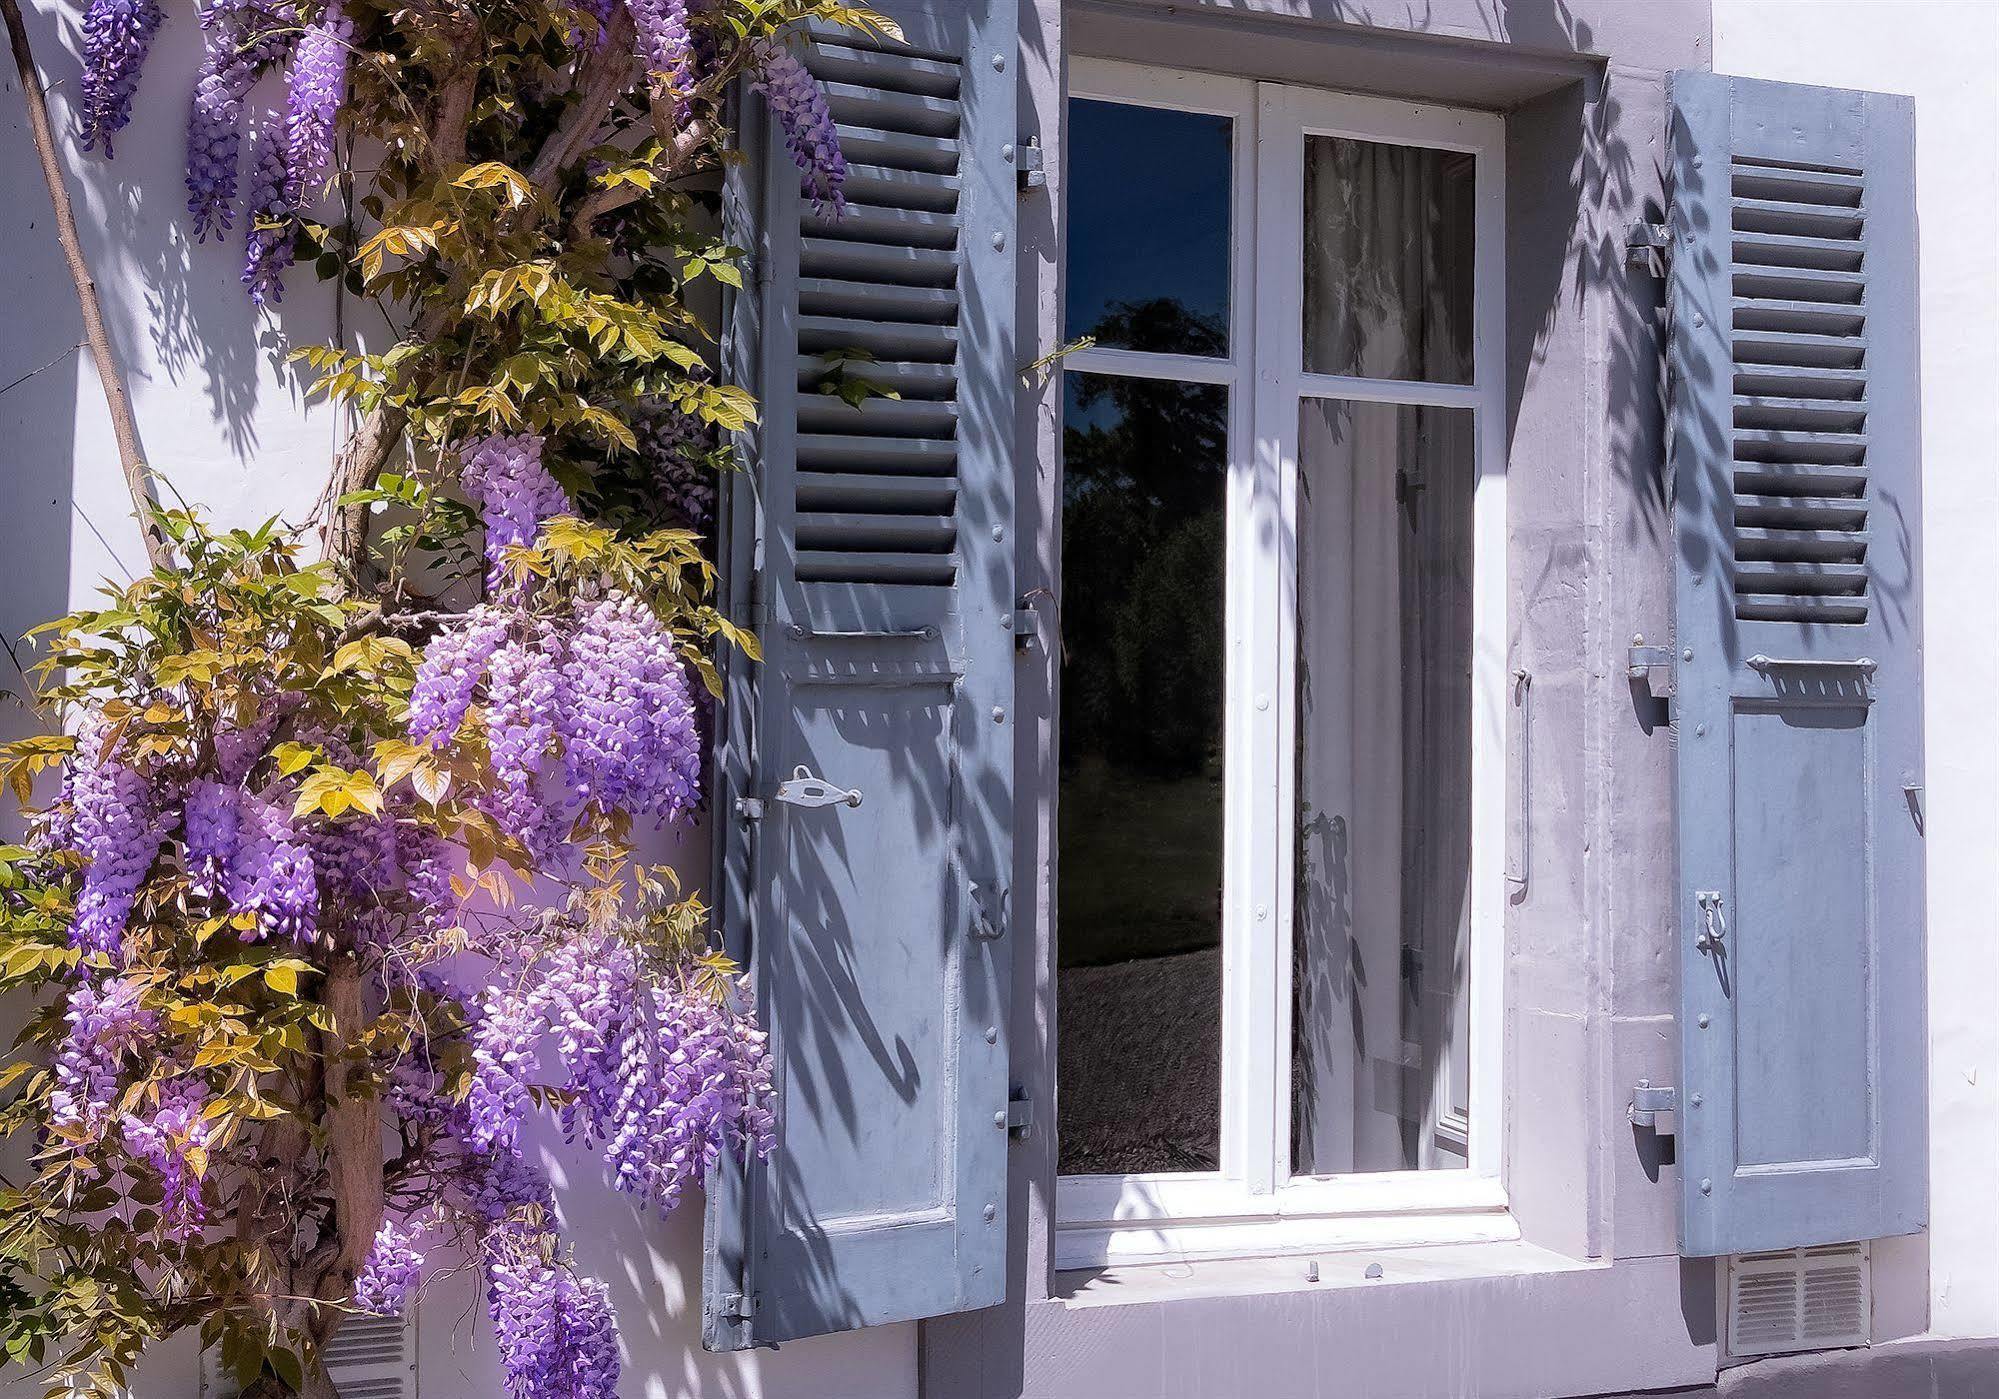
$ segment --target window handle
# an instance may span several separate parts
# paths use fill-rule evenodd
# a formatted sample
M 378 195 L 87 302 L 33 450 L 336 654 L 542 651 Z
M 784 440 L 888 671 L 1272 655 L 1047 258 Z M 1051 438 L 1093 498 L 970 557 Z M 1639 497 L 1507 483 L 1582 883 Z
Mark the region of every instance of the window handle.
M 1515 687 L 1515 702 L 1520 712 L 1519 737 L 1518 823 L 1519 827 L 1518 863 L 1504 871 L 1507 882 L 1524 890 L 1530 879 L 1532 792 L 1531 744 L 1532 722 L 1531 692 L 1532 674 L 1523 667 L 1511 672 Z

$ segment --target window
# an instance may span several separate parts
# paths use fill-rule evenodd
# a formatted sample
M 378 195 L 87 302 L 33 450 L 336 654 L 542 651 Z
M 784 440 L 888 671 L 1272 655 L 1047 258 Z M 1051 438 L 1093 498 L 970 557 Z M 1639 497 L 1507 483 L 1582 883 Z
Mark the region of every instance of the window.
M 1498 1172 L 1505 612 L 1499 303 L 1499 118 L 1200 75 L 1077 62 L 1070 101 L 1066 338 L 1092 337 L 1065 361 L 1062 746 L 1058 811 L 1058 1266 L 1512 1234 Z

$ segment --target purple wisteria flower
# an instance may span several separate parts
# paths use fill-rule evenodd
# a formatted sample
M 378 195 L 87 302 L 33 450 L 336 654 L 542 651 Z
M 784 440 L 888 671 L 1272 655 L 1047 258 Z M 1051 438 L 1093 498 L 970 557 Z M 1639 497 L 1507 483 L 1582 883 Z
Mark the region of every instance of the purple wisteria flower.
M 103 753 L 103 727 L 93 724 L 80 736 L 78 752 L 72 760 L 66 782 L 71 809 L 64 825 L 68 844 L 87 858 L 68 939 L 73 947 L 118 959 L 130 910 L 163 841 L 167 825 L 158 814 L 154 792 L 144 776 Z
M 303 202 L 330 163 L 335 122 L 345 96 L 353 23 L 345 14 L 340 0 L 330 0 L 317 22 L 307 26 L 296 47 L 289 72 L 286 117 L 286 163 L 290 180 L 288 192 L 295 202 Z
M 189 1075 L 161 1087 L 159 1107 L 148 1115 L 127 1114 L 123 1119 L 125 1145 L 133 1155 L 148 1164 L 159 1177 L 164 1193 L 159 1209 L 164 1232 L 175 1241 L 186 1242 L 199 1234 L 207 1219 L 201 1186 L 202 1171 L 192 1154 L 198 1150 L 205 1154 L 209 1137 L 209 1123 L 203 1116 L 209 1095 L 206 1083 Z
M 251 219 L 246 234 L 245 262 L 240 278 L 253 304 L 260 306 L 279 303 L 282 296 L 282 272 L 292 264 L 296 226 L 296 202 L 292 194 L 282 133 L 271 125 L 258 132 L 246 201 Z
M 558 717 L 570 786 L 580 800 L 606 811 L 621 809 L 675 821 L 698 807 L 700 798 L 701 747 L 689 676 L 669 631 L 645 603 L 627 595 L 612 594 L 584 613 L 569 644 L 568 691 L 572 699 Z
M 479 508 L 485 527 L 485 555 L 488 565 L 487 584 L 490 591 L 499 592 L 506 582 L 504 558 L 507 548 L 533 543 L 542 521 L 574 510 L 567 496 L 541 463 L 542 441 L 538 436 L 496 434 L 467 440 L 459 446 L 462 484 Z
M 209 0 L 199 9 L 205 54 L 190 99 L 185 177 L 194 232 L 198 240 L 231 228 L 238 185 L 243 118 L 248 94 L 261 72 L 281 59 L 285 48 L 282 30 L 296 20 L 289 4 L 281 8 L 247 0 Z
M 404 1221 L 386 1217 L 377 1232 L 354 1284 L 353 1303 L 361 1311 L 385 1318 L 403 1316 L 410 1300 L 422 1284 L 426 1259 L 417 1246 L 423 1240 L 426 1220 L 420 1215 Z
M 289 816 L 280 806 L 221 783 L 202 781 L 192 787 L 184 808 L 185 847 L 192 891 L 198 897 L 222 900 L 232 913 L 253 913 L 257 920 L 255 929 L 242 934 L 246 941 L 274 935 L 308 939 L 317 926 L 319 888 L 313 855 L 306 842 L 293 831 Z
M 662 503 L 676 521 L 696 531 L 706 531 L 713 522 L 718 490 L 717 471 L 710 458 L 717 442 L 713 425 L 664 401 L 653 401 L 641 407 L 635 426 L 641 456 L 651 467 L 654 486 Z
M 155 0 L 91 0 L 82 22 L 83 42 L 79 136 L 84 150 L 100 147 L 107 158 L 113 154 L 112 137 L 129 123 L 133 96 L 150 46 L 164 16 Z
M 503 829 L 519 838 L 540 862 L 552 859 L 573 822 L 568 807 L 550 752 L 556 738 L 556 715 L 571 705 L 560 664 L 564 652 L 559 635 L 546 623 L 536 623 L 528 637 L 508 642 L 491 659 L 489 677 L 490 700 L 486 717 L 491 765 L 499 786 L 491 793 L 488 808 Z
M 797 56 L 781 44 L 766 41 L 758 57 L 757 78 L 752 87 L 763 93 L 801 175 L 803 194 L 820 213 L 829 207 L 836 216 L 844 212 L 845 200 L 842 188 L 848 170 L 825 92 Z
M 111 978 L 99 983 L 82 983 L 70 991 L 64 1017 L 68 1030 L 54 1062 L 55 1086 L 50 1096 L 51 1119 L 56 1126 L 94 1136 L 102 1130 L 118 1090 L 119 1073 L 126 1059 L 140 1049 L 158 1030 L 157 1016 L 140 1008 L 140 984 L 126 978 Z
M 663 81 L 669 90 L 682 95 L 692 86 L 695 62 L 694 43 L 688 16 L 695 6 L 690 0 L 624 0 L 636 30 L 637 49 L 650 74 Z
M 510 1399 L 615 1399 L 620 1368 L 615 1324 L 605 1286 L 593 1279 L 579 1277 L 567 1263 L 548 1261 L 543 1235 L 505 1227 L 489 1232 L 481 1249 L 488 1281 L 487 1300 Z
M 496 650 L 506 640 L 512 616 L 508 611 L 482 603 L 461 616 L 429 642 L 417 672 L 408 707 L 409 732 L 413 741 L 442 748 L 456 735 L 473 702 L 474 695 Z

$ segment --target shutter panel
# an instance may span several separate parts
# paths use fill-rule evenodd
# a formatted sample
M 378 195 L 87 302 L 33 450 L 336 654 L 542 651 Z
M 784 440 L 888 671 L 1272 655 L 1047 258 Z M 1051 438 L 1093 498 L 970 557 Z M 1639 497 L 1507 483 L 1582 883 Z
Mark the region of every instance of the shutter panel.
M 758 391 L 763 414 L 728 504 L 725 603 L 761 637 L 763 662 L 732 666 L 718 722 L 717 884 L 724 935 L 750 968 L 776 1065 L 779 1146 L 764 1162 L 721 1166 L 711 1187 L 703 1337 L 710 1349 L 729 1349 L 991 1305 L 1004 1295 L 1008 1076 L 1005 924 L 1012 823 L 1014 298 L 1016 7 L 1009 0 L 908 0 L 875 6 L 903 25 L 905 44 L 819 31 L 805 58 L 827 90 L 849 167 L 846 216 L 817 215 L 800 197 L 798 174 L 773 133 L 745 131 L 752 152 L 724 199 L 738 242 L 754 248 L 754 290 L 736 298 L 727 353 L 734 375 Z M 852 404 L 818 391 L 831 352 L 873 356 L 844 370 L 896 395 Z M 813 804 L 807 775 L 859 798 Z
M 1912 103 L 1907 99 L 1684 72 L 1672 76 L 1670 346 L 1676 527 L 1678 931 L 1681 943 L 1681 1252 L 1694 1256 L 1765 1251 L 1913 1232 L 1924 1224 L 1927 1142 L 1920 639 L 1918 369 Z

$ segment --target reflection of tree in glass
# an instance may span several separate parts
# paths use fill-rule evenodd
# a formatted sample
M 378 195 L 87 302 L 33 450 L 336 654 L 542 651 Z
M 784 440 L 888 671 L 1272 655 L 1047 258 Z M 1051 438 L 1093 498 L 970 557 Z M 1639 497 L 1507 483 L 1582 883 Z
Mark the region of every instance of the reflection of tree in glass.
M 1159 776 L 1190 776 L 1212 763 L 1220 732 L 1222 645 L 1223 509 L 1226 475 L 1227 395 L 1220 387 L 1076 373 L 1068 376 L 1069 410 L 1065 428 L 1064 633 L 1070 655 L 1064 671 L 1064 761 L 1092 752 Z M 1170 301 L 1122 304 L 1102 323 L 1114 336 L 1142 327 L 1147 341 L 1220 346 L 1221 330 Z
M 1211 358 L 1225 358 L 1228 353 L 1226 320 L 1222 316 L 1191 311 L 1178 298 L 1160 297 L 1138 302 L 1115 301 L 1090 329 L 1079 333 L 1090 336 L 1097 344 L 1135 351 L 1180 354 Z

